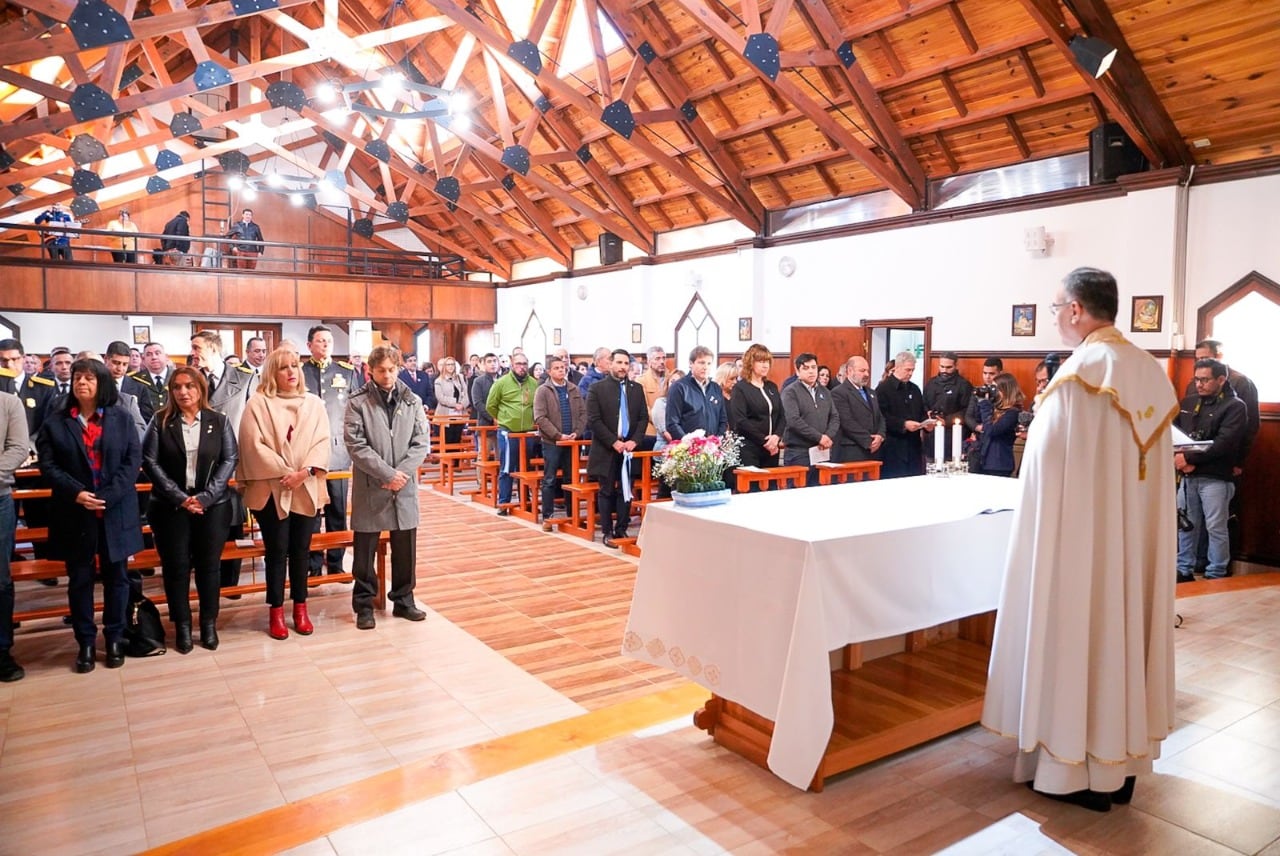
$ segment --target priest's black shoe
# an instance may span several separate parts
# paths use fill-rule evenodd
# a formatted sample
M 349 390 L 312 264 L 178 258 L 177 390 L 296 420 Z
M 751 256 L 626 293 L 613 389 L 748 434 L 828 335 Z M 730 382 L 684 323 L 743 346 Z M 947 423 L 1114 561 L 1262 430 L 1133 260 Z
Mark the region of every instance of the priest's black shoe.
M 87 673 L 93 671 L 95 667 L 96 653 L 95 646 L 92 643 L 88 644 L 81 644 L 75 661 L 74 670 L 78 673 Z
M 392 612 L 393 616 L 411 621 L 422 621 L 426 619 L 426 613 L 412 604 L 395 603 Z
M 192 629 L 190 623 L 180 623 L 175 626 L 175 648 L 177 652 L 184 655 L 189 653 L 193 650 Z
M 120 641 L 107 642 L 105 665 L 108 669 L 120 668 L 125 663 L 125 654 L 124 643 Z
M 219 645 L 219 638 L 215 623 L 211 622 L 201 622 L 201 646 L 206 649 L 212 651 L 217 649 Z
M 1123 786 L 1118 790 L 1111 793 L 1110 797 L 1112 804 L 1125 805 L 1130 803 L 1132 799 L 1136 783 L 1136 776 L 1128 776 L 1125 780 Z
M 1089 790 L 1084 790 L 1063 794 L 1048 793 L 1035 789 L 1032 782 L 1028 782 L 1027 787 L 1040 795 L 1053 800 L 1080 806 L 1089 810 L 1102 813 L 1110 811 L 1112 803 L 1111 794 Z

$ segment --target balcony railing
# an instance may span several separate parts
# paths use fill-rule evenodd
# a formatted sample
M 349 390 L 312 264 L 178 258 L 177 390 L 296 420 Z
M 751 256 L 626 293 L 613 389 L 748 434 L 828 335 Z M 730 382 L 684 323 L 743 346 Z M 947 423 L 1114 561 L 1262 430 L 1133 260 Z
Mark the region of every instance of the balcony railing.
M 421 278 L 437 280 L 474 281 L 473 271 L 468 271 L 461 256 L 388 250 L 383 248 L 245 241 L 241 239 L 183 235 L 176 240 L 191 242 L 188 252 L 160 251 L 161 240 L 176 238 L 155 233 L 123 233 L 83 228 L 5 224 L 3 228 L 20 236 L 0 241 L 0 261 L 24 260 L 55 263 L 43 245 L 47 237 L 66 236 L 69 240 L 73 264 L 167 265 L 208 270 L 233 268 L 247 275 L 267 273 L 325 277 L 392 278 Z M 262 251 L 256 258 L 235 254 L 233 246 L 251 244 Z M 136 252 L 120 248 L 122 239 L 137 247 Z M 252 270 L 242 263 L 250 259 L 255 263 Z M 492 280 L 485 272 L 483 282 Z

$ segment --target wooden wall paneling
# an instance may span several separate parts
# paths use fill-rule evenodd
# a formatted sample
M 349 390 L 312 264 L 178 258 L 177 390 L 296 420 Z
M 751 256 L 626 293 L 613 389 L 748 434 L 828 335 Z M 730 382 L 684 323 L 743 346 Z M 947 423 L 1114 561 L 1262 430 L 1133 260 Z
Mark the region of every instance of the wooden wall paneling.
M 294 317 L 299 315 L 297 304 L 295 281 L 291 278 L 275 278 L 260 276 L 240 276 L 232 274 L 218 276 L 221 293 L 221 314 L 237 316 Z
M 418 316 L 473 322 L 487 322 L 492 325 L 496 320 L 496 289 L 481 287 L 434 285 L 433 290 L 433 302 L 430 314 Z
M 154 270 L 137 271 L 137 311 L 141 314 L 185 314 L 216 315 L 219 311 L 218 280 L 216 276 L 194 276 L 170 267 L 158 267 Z
M 1238 481 L 1238 502 L 1239 534 L 1234 552 L 1236 557 L 1280 567 L 1280 530 L 1273 504 L 1280 489 L 1280 417 L 1264 412 L 1260 429 L 1244 467 L 1244 473 Z
M 45 308 L 45 296 L 44 292 L 46 267 L 42 265 L 11 265 L 5 267 L 3 274 L 3 293 L 0 297 L 0 308 L 12 310 L 26 309 L 33 310 L 40 310 Z
M 865 355 L 866 334 L 864 327 L 791 327 L 791 357 L 810 351 L 817 355 L 819 365 L 829 366 L 834 379 L 840 365 L 850 357 L 856 355 Z M 789 362 L 784 378 L 794 372 L 794 362 Z M 873 387 L 879 378 L 872 378 Z
M 72 264 L 49 264 L 45 269 L 47 309 L 54 311 L 106 311 L 118 313 L 131 313 L 136 310 L 135 273 L 128 269 L 94 268 Z
M 369 282 L 367 304 L 369 317 L 387 319 L 421 319 L 433 317 L 432 286 L 395 283 Z
M 368 282 L 353 280 L 298 280 L 296 284 L 297 294 L 297 311 L 300 316 L 322 318 L 333 317 L 350 319 L 368 317 L 367 298 Z

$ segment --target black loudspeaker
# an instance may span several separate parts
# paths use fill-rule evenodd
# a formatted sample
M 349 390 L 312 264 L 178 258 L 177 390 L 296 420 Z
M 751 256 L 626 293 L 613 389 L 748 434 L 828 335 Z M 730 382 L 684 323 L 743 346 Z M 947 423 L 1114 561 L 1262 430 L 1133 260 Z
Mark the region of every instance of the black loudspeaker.
M 602 265 L 619 264 L 622 260 L 622 238 L 608 231 L 600 233 L 598 242 L 600 261 Z
M 1146 159 L 1136 145 L 1127 135 L 1118 123 L 1108 122 L 1095 127 L 1089 134 L 1090 146 L 1090 183 L 1094 185 L 1113 182 L 1121 175 L 1144 171 L 1148 165 Z

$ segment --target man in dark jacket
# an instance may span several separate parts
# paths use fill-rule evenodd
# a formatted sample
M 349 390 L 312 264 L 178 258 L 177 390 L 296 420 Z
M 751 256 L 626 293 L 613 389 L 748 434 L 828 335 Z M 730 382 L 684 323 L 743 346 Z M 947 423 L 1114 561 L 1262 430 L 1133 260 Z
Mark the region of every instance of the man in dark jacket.
M 846 362 L 845 378 L 832 392 L 833 405 L 838 418 L 839 427 L 832 459 L 837 462 L 852 462 L 880 460 L 879 452 L 885 436 L 885 421 L 874 392 L 869 389 L 870 371 L 867 359 L 855 355 Z
M 699 345 L 694 347 L 690 355 L 690 371 L 686 376 L 670 386 L 667 395 L 666 429 L 671 434 L 673 442 L 677 442 L 688 433 L 701 429 L 708 435 L 723 435 L 727 429 L 727 411 L 723 393 L 720 387 L 712 378 L 711 370 L 713 355 L 708 347 Z
M 1195 441 L 1213 441 L 1210 447 L 1201 451 L 1176 452 L 1175 467 L 1182 475 L 1179 491 L 1179 506 L 1193 525 L 1189 531 L 1179 531 L 1177 566 L 1179 583 L 1194 580 L 1197 541 L 1203 531 L 1208 537 L 1208 561 L 1205 578 L 1229 577 L 1230 553 L 1228 531 L 1229 504 L 1234 492 L 1233 471 L 1246 436 L 1248 417 L 1246 406 L 1228 386 L 1226 365 L 1214 359 L 1198 359 L 1195 364 L 1193 383 L 1197 393 L 1183 398 L 1175 425 Z
M 612 353 L 610 377 L 592 384 L 587 396 L 587 414 L 592 442 L 588 462 L 588 476 L 599 483 L 598 512 L 606 547 L 616 547 L 615 539 L 626 537 L 631 513 L 630 482 L 630 457 L 643 437 L 648 420 L 643 389 L 639 383 L 629 380 L 630 354 L 626 349 L 615 349 Z
M 883 450 L 882 478 L 904 477 L 924 474 L 921 429 L 932 430 L 935 423 L 928 422 L 922 392 L 910 379 L 914 371 L 916 362 L 914 354 L 904 350 L 896 356 L 892 375 L 879 384 L 876 393 L 885 422 L 887 432 Z
M 958 356 L 952 352 L 945 352 L 938 357 L 938 374 L 926 382 L 923 392 L 926 413 L 942 422 L 937 430 L 956 431 L 964 428 L 953 423 L 966 414 L 974 388 L 957 370 Z M 944 445 L 946 459 L 950 459 L 952 444 L 949 435 Z M 929 457 L 933 457 L 933 445 L 924 450 Z
M 189 223 L 189 212 L 182 210 L 166 223 L 163 228 L 159 255 L 152 259 L 158 264 L 169 263 L 176 263 L 178 256 L 189 253 L 191 241 L 184 239 L 190 236 Z

